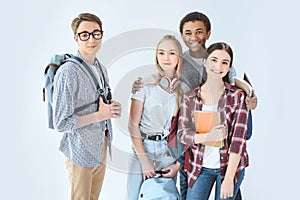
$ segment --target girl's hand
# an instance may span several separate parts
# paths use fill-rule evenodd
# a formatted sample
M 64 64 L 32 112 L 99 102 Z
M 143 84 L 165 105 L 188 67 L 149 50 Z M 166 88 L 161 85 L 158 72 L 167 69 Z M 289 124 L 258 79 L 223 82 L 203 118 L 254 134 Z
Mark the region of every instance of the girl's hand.
M 225 179 L 224 179 L 221 185 L 221 189 L 220 196 L 221 199 L 225 199 L 228 198 L 233 197 L 234 188 L 234 184 L 233 180 Z
M 149 179 L 147 178 L 152 178 L 156 175 L 155 171 L 155 167 L 153 163 L 147 159 L 146 161 L 142 162 L 143 179 L 144 180 Z
M 206 134 L 195 134 L 194 137 L 194 141 L 196 144 L 208 142 L 213 142 L 222 141 L 226 136 L 226 129 L 224 125 L 215 125 L 211 130 L 211 131 Z
M 168 178 L 172 178 L 177 175 L 177 173 L 179 170 L 181 166 L 181 164 L 177 161 L 176 163 L 162 169 L 163 172 L 167 172 L 168 173 L 163 173 L 162 176 Z
M 213 142 L 222 141 L 226 136 L 226 129 L 224 125 L 217 125 L 213 127 L 207 135 L 206 133 L 206 141 L 204 142 Z
M 143 82 L 141 77 L 138 77 L 138 79 L 134 81 L 133 85 L 132 86 L 132 91 L 130 91 L 134 94 L 138 91 L 143 87 Z

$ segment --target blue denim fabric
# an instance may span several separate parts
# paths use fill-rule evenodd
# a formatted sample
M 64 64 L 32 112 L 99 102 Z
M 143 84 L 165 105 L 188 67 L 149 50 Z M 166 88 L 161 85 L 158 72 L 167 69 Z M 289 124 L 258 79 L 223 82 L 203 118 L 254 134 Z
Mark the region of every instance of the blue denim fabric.
M 187 178 L 187 174 L 184 170 L 183 167 L 182 167 L 179 172 L 180 186 L 180 194 L 181 200 L 186 200 L 187 191 L 188 185 Z M 239 189 L 235 198 L 235 200 L 242 200 L 242 198 L 240 188 Z
M 215 192 L 215 200 L 221 200 L 220 196 L 221 178 L 220 173 L 220 169 L 216 169 L 202 168 L 201 174 L 200 175 L 197 179 L 193 187 L 192 188 L 188 188 L 187 193 L 187 200 L 208 200 L 213 186 L 216 181 Z M 232 198 L 228 198 L 225 200 L 234 200 L 237 194 L 244 177 L 245 170 L 244 168 L 241 172 L 240 178 L 234 187 L 234 195 Z
M 186 197 L 188 185 L 187 174 L 184 170 L 184 167 L 182 166 L 179 171 L 180 187 L 180 192 L 181 200 L 186 200 Z
M 235 200 L 242 200 L 241 191 L 240 189 L 239 189 L 235 198 Z
M 143 140 L 143 144 L 149 160 L 155 164 L 156 170 L 159 170 L 172 164 L 176 161 L 176 159 L 172 157 L 169 150 L 167 146 L 167 141 L 165 140 L 156 141 L 148 140 Z M 127 199 L 130 200 L 137 200 L 143 180 L 143 176 L 141 164 L 133 148 L 133 152 L 130 156 L 129 161 L 129 173 L 127 177 Z

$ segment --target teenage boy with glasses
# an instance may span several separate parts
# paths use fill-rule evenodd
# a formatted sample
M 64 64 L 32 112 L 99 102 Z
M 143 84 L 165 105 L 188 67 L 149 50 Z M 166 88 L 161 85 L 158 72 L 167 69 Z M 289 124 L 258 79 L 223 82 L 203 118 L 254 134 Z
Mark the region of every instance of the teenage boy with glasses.
M 98 200 L 104 179 L 107 147 L 111 148 L 112 133 L 111 118 L 119 118 L 121 115 L 121 104 L 112 100 L 107 105 L 102 98 L 98 96 L 97 92 L 86 74 L 73 62 L 65 62 L 58 70 L 55 76 L 54 85 L 53 101 L 54 113 L 54 126 L 56 130 L 64 134 L 60 144 L 59 150 L 65 155 L 65 162 L 68 175 L 71 197 L 72 200 Z M 103 33 L 101 20 L 95 15 L 88 13 L 82 13 L 72 21 L 71 25 L 74 35 L 74 39 L 78 46 L 78 51 L 75 55 L 80 57 L 91 69 L 98 80 L 100 87 L 103 88 L 105 97 L 109 94 L 107 70 L 100 64 L 96 56 L 101 46 Z M 98 103 L 92 104 L 83 110 L 75 113 L 75 109 L 83 105 L 93 102 L 98 99 Z

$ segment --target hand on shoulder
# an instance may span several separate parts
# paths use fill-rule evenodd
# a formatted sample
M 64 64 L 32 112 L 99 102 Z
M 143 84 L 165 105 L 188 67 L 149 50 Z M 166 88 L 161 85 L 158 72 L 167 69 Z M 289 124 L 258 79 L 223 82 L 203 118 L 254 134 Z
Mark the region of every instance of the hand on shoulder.
M 139 92 L 140 88 L 142 88 L 144 83 L 141 77 L 138 77 L 138 79 L 134 81 L 134 82 L 132 86 L 132 91 L 131 91 L 134 95 L 138 90 Z

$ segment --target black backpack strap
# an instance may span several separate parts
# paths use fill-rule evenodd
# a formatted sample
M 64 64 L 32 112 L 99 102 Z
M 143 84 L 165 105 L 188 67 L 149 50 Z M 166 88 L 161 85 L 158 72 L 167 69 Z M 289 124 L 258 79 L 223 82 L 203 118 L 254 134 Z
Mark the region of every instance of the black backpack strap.
M 79 107 L 74 109 L 74 113 L 76 113 L 82 110 L 83 110 L 93 104 L 97 103 L 99 101 L 97 100 L 95 101 L 90 103 Z
M 112 99 L 111 90 L 108 84 L 108 79 L 107 81 L 103 71 L 102 66 L 98 59 L 96 57 L 96 61 L 100 69 L 101 74 L 104 81 L 104 86 L 108 88 L 108 94 L 106 98 L 107 100 L 108 101 Z

